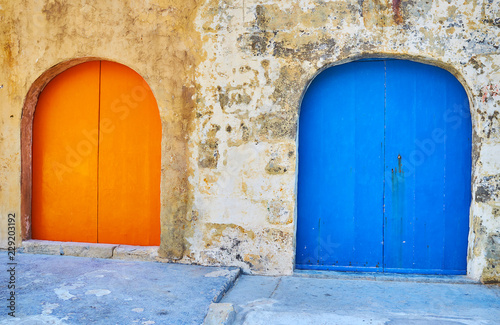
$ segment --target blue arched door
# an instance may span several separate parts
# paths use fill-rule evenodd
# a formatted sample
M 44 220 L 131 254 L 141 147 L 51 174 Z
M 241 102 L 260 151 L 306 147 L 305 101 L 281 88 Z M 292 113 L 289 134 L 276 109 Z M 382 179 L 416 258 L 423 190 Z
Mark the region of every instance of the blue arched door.
M 462 86 L 449 72 L 433 66 L 402 60 L 366 60 L 332 67 L 319 74 L 310 85 L 303 99 L 299 123 L 298 213 L 296 267 L 300 269 L 315 269 L 440 274 L 465 274 L 470 200 L 471 142 L 471 122 L 467 96 Z

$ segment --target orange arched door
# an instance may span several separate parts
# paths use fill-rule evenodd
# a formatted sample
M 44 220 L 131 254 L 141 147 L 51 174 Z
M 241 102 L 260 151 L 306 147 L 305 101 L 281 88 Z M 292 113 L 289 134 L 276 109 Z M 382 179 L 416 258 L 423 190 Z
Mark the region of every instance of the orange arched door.
M 93 61 L 70 68 L 53 79 L 41 93 L 35 112 L 33 131 L 33 183 L 32 206 L 32 238 L 46 240 L 107 243 L 135 245 L 160 245 L 160 193 L 161 125 L 157 104 L 151 91 L 144 79 L 131 69 L 120 64 L 106 61 Z

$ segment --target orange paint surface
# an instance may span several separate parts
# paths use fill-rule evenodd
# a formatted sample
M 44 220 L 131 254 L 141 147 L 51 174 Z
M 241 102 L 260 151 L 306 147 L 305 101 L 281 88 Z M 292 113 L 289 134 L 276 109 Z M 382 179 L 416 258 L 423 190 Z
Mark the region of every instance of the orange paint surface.
M 160 237 L 160 193 L 161 151 L 161 124 L 156 101 L 149 87 L 141 76 L 132 70 L 120 64 L 102 61 L 101 72 L 100 136 L 102 140 L 99 149 L 99 179 L 98 234 L 99 242 L 135 245 L 159 245 Z
M 33 149 L 32 238 L 37 239 L 62 241 L 97 242 L 97 142 L 93 143 L 87 138 L 86 133 L 95 130 L 98 124 L 99 86 L 99 62 L 89 62 L 74 67 L 55 77 L 45 88 L 39 98 L 35 112 L 33 130 Z
M 34 239 L 138 245 L 160 245 L 160 202 L 161 124 L 156 102 L 148 85 L 136 72 L 120 64 L 104 61 L 95 61 L 76 66 L 60 74 L 49 83 L 40 97 L 35 113 L 33 136 L 33 174 L 32 235 Z

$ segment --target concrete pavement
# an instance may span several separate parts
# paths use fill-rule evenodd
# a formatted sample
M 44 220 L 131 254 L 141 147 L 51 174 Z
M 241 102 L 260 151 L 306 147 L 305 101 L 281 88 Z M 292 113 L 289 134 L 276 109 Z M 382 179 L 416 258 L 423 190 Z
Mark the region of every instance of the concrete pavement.
M 16 319 L 9 316 L 7 307 L 9 296 L 8 284 L 9 278 L 7 254 L 4 250 L 0 255 L 0 261 L 6 270 L 0 273 L 0 324 L 202 324 L 205 318 L 206 324 L 287 324 L 320 324 L 453 325 L 500 324 L 500 286 L 477 284 L 465 277 L 455 276 L 431 276 L 297 271 L 294 276 L 272 277 L 241 275 L 238 279 L 239 269 L 234 268 L 214 267 L 79 257 L 21 254 L 16 255 Z M 210 305 L 221 298 L 220 303 Z M 234 283 L 233 288 L 223 295 Z
M 274 325 L 307 324 L 347 324 L 351 325 L 364 324 L 411 325 L 459 325 L 500 324 L 500 286 L 474 284 L 465 277 L 441 277 L 396 275 L 338 274 L 331 278 L 324 272 L 301 272 L 294 276 L 284 277 L 240 276 L 233 287 L 220 302 L 234 308 L 236 315 L 232 324 Z
M 7 252 L 0 250 L 0 262 L 5 270 L 0 272 L 0 324 L 170 324 L 201 324 L 211 302 L 218 300 L 239 274 L 239 268 L 210 267 L 137 261 L 125 261 L 80 257 L 20 254 L 16 256 L 15 278 L 16 292 L 15 318 L 7 315 L 10 310 L 6 308 L 9 299 L 7 263 Z

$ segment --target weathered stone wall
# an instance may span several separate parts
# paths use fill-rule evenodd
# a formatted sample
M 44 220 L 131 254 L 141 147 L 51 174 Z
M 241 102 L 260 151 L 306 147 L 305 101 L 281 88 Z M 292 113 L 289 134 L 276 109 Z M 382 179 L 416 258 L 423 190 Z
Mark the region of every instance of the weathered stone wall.
M 2 49 L 0 102 L 2 115 L 0 145 L 1 158 L 0 203 L 2 225 L 0 235 L 1 246 L 6 246 L 6 217 L 8 213 L 16 213 L 19 233 L 21 229 L 21 220 L 29 226 L 30 208 L 21 207 L 21 162 L 20 147 L 31 145 L 29 139 L 20 139 L 21 114 L 23 130 L 30 125 L 34 101 L 47 82 L 58 72 L 85 60 L 102 59 L 114 61 L 127 65 L 139 73 L 149 84 L 157 100 L 163 127 L 161 200 L 162 246 L 160 254 L 178 258 L 182 257 L 184 252 L 184 233 L 190 225 L 185 218 L 191 199 L 187 178 L 188 156 L 187 140 L 191 131 L 190 126 L 194 117 L 195 69 L 201 60 L 200 35 L 193 26 L 198 5 L 195 0 L 172 0 L 142 1 L 68 1 L 58 0 L 36 1 L 19 1 L 1 0 L 0 4 Z M 32 157 L 25 157 L 25 162 L 29 165 Z M 29 237 L 29 228 L 24 235 Z M 29 197 L 25 192 L 22 197 Z
M 186 0 L 117 1 L 67 1 L 47 0 L 19 2 L 0 0 L 2 54 L 0 99 L 1 121 L 0 154 L 2 172 L 0 182 L 1 221 L 5 223 L 7 213 L 14 212 L 20 216 L 21 190 L 20 131 L 21 115 L 29 89 L 50 67 L 72 59 L 95 57 L 116 61 L 135 69 L 150 85 L 157 99 L 163 124 L 162 181 L 162 239 L 160 255 L 166 259 L 192 263 L 238 265 L 248 272 L 266 274 L 291 274 L 294 265 L 295 211 L 297 168 L 297 125 L 301 97 L 312 78 L 325 67 L 367 57 L 385 57 L 404 58 L 440 66 L 452 72 L 462 83 L 470 98 L 473 132 L 472 197 L 468 265 L 468 276 L 487 282 L 500 280 L 500 74 L 500 0 L 424 0 L 420 1 L 402 0 L 281 0 L 190 1 Z M 0 243 L 5 247 L 6 235 L 2 225 Z
M 197 82 L 199 86 L 195 131 L 190 140 L 192 174 L 190 178 L 194 196 L 193 209 L 197 217 L 195 231 L 190 239 L 190 259 L 204 263 L 235 264 L 253 272 L 272 274 L 291 273 L 294 259 L 295 208 L 297 157 L 297 123 L 301 97 L 309 81 L 323 68 L 359 58 L 376 56 L 406 58 L 440 66 L 452 72 L 462 82 L 470 97 L 474 132 L 473 203 L 471 209 L 471 225 L 468 273 L 473 277 L 489 281 L 499 277 L 499 242 L 500 220 L 498 203 L 500 155 L 498 120 L 500 66 L 500 1 L 385 1 L 381 0 L 323 1 L 242 1 L 207 1 L 200 9 L 195 25 L 201 34 L 206 59 L 198 66 Z

